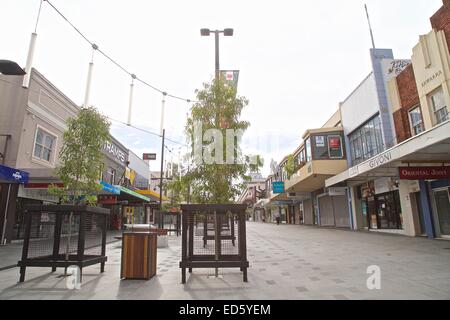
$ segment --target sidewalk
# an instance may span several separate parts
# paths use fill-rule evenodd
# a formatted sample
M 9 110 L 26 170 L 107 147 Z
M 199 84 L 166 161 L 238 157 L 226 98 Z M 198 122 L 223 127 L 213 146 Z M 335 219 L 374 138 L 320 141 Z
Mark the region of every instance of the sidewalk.
M 0 271 L 16 267 L 17 266 L 17 262 L 21 259 L 23 242 L 21 242 L 4 245 L 0 246 Z M 110 230 L 107 234 L 107 243 L 118 241 L 119 240 L 114 238 L 121 235 L 122 231 L 116 230 Z
M 179 266 L 181 255 L 181 237 L 169 236 L 169 247 L 157 249 L 157 275 L 149 280 L 120 280 L 121 252 L 121 242 L 107 245 L 107 260 L 104 274 L 100 272 L 98 264 L 83 269 L 83 282 L 80 290 L 69 290 L 61 268 L 52 274 L 49 268 L 28 268 L 25 283 L 17 283 L 19 275 L 18 269 L 11 269 L 0 272 L 0 300 L 7 299 L 56 299 L 60 300 L 71 299 L 219 299 L 229 300 L 302 299 L 350 300 L 381 299 L 395 300 L 402 299 L 450 299 L 450 247 L 448 242 L 376 233 L 356 232 L 302 226 L 265 224 L 248 222 L 247 227 L 247 251 L 250 264 L 248 275 L 249 282 L 244 283 L 239 268 L 219 269 L 219 278 L 214 277 L 214 269 L 195 269 L 188 274 L 186 284 L 181 284 L 181 272 Z M 380 289 L 369 289 L 366 282 L 372 274 L 367 271 L 369 266 L 378 266 L 380 271 Z

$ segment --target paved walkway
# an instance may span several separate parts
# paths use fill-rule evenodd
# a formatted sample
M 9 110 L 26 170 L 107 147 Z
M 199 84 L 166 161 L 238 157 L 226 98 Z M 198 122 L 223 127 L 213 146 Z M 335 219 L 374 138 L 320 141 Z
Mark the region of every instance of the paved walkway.
M 238 269 L 220 269 L 221 278 L 211 277 L 213 269 L 194 269 L 185 286 L 180 283 L 181 273 L 178 267 L 181 250 L 181 237 L 170 237 L 170 248 L 159 248 L 158 253 L 158 275 L 149 281 L 131 280 L 119 280 L 121 243 L 108 244 L 108 260 L 105 274 L 99 274 L 99 266 L 92 266 L 84 269 L 81 290 L 68 290 L 65 285 L 66 279 L 61 277 L 63 269 L 51 274 L 46 268 L 28 268 L 24 284 L 17 284 L 19 273 L 17 268 L 0 271 L 0 299 L 340 299 L 450 299 L 450 242 L 400 236 L 298 226 L 255 223 L 249 222 L 248 227 L 249 283 L 243 283 L 241 274 Z M 367 290 L 367 267 L 371 265 L 378 265 L 381 269 L 381 290 Z

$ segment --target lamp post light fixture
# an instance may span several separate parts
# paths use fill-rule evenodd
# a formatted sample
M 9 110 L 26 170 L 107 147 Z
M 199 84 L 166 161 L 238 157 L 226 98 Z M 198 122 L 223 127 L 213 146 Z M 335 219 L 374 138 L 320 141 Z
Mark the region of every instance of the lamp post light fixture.
M 232 28 L 227 28 L 223 30 L 212 30 L 205 28 L 200 29 L 201 36 L 210 36 L 211 33 L 214 33 L 215 37 L 215 77 L 216 81 L 219 77 L 219 73 L 220 71 L 219 66 L 219 34 L 222 33 L 226 36 L 233 36 L 234 32 Z

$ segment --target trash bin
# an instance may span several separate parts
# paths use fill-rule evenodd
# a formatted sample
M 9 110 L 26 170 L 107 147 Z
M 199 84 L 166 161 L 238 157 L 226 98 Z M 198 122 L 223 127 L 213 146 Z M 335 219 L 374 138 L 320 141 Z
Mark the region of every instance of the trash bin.
M 156 275 L 157 265 L 157 233 L 152 232 L 134 231 L 124 231 L 122 239 L 122 248 L 121 271 L 121 279 L 149 279 Z

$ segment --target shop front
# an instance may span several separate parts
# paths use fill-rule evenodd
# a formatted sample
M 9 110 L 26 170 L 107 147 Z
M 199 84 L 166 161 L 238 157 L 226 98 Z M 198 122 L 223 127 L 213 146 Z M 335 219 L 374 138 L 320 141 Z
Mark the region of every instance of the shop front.
M 382 178 L 381 180 L 369 181 L 365 184 L 359 187 L 358 193 L 361 194 L 361 203 L 364 227 L 366 229 L 402 229 L 402 224 L 403 226 L 399 190 L 391 190 L 396 186 L 390 187 L 396 182 L 388 178 L 389 179 Z
M 352 211 L 356 229 L 385 230 L 397 230 L 402 234 L 412 236 L 418 236 L 426 234 L 429 238 L 442 237 L 447 237 L 450 232 L 449 193 L 450 165 L 450 121 L 447 121 L 402 142 L 391 148 L 325 181 L 327 187 L 333 186 L 339 183 L 346 182 L 351 192 Z
M 435 181 L 431 182 L 432 194 L 433 202 L 435 210 L 434 211 L 434 216 L 436 233 L 438 237 L 450 237 L 450 181 L 448 178 L 447 180 Z M 450 167 L 447 168 L 450 170 Z
M 1 237 L 0 244 L 10 243 L 13 237 L 13 228 L 17 203 L 17 197 L 20 184 L 21 185 L 28 182 L 29 177 L 29 173 L 21 170 L 2 165 L 0 165 L 0 235 Z
M 120 190 L 120 194 L 117 197 L 117 202 L 122 206 L 121 229 L 126 224 L 146 224 L 150 223 L 150 209 L 152 209 L 148 206 L 151 202 L 151 199 L 134 191 L 129 189 L 122 186 L 115 186 Z

